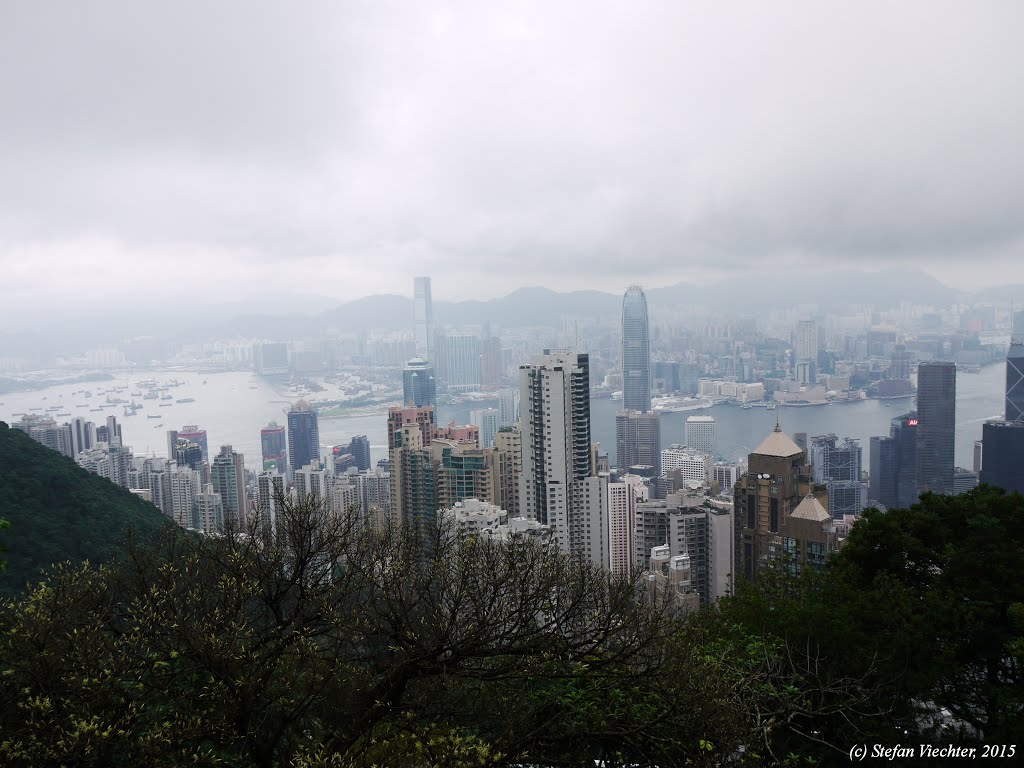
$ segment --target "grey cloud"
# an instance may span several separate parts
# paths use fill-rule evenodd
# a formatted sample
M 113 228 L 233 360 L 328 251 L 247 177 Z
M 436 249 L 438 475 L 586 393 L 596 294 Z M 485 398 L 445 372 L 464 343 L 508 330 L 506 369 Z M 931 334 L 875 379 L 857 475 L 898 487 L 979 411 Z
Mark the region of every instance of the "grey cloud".
M 838 6 L 800 2 L 740 6 L 705 3 L 531 3 L 512 6 L 472 3 L 139 3 L 128 0 L 59 6 L 27 1 L 5 4 L 0 35 L 0 275 L 23 298 L 36 289 L 25 267 L 43 251 L 57 268 L 105 264 L 121 285 L 171 291 L 190 284 L 213 295 L 221 284 L 262 285 L 282 269 L 281 285 L 301 288 L 303 271 L 335 286 L 339 299 L 395 285 L 396 275 L 429 271 L 451 299 L 543 281 L 555 288 L 607 287 L 621 278 L 653 284 L 773 263 L 780 268 L 819 266 L 833 259 L 949 265 L 966 258 L 1005 266 L 1023 281 L 1024 195 L 1024 49 L 1016 42 L 1024 11 L 1019 3 L 872 3 Z

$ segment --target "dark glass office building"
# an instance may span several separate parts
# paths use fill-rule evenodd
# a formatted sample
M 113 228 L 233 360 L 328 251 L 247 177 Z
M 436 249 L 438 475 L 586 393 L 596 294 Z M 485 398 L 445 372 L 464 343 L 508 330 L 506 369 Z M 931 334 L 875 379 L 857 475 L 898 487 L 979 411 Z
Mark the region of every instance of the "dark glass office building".
M 289 472 L 292 473 L 310 464 L 319 464 L 320 459 L 319 448 L 319 437 L 317 412 L 306 403 L 299 401 L 288 414 L 287 419 L 288 443 L 288 456 Z
M 919 365 L 918 373 L 917 413 L 919 422 L 917 426 L 917 481 L 919 493 L 927 491 L 946 495 L 953 494 L 954 468 L 956 372 L 955 362 L 924 362 Z
M 901 508 L 910 506 L 918 500 L 917 458 L 919 419 L 917 413 L 912 412 L 890 420 L 890 437 L 872 437 L 870 443 L 870 478 L 869 495 L 871 500 L 879 502 L 887 508 Z
M 622 363 L 623 385 L 623 410 L 629 411 L 646 412 L 651 411 L 651 388 L 648 314 L 645 294 L 639 286 L 634 285 L 629 287 L 624 296 L 622 308 Z
M 983 442 L 984 450 L 980 481 L 1010 491 L 1024 492 L 1024 422 L 994 421 L 983 424 Z
M 403 371 L 403 384 L 404 406 L 409 407 L 436 406 L 436 384 L 433 365 L 429 362 L 417 357 L 408 361 Z

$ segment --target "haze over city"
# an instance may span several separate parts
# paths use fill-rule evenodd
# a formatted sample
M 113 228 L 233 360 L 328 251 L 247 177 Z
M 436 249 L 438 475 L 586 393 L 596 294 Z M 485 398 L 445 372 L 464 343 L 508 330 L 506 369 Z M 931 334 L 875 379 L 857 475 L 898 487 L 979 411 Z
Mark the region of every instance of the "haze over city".
M 292 307 L 337 303 L 376 293 L 404 293 L 394 275 L 432 274 L 437 301 L 489 298 L 537 284 L 563 291 L 593 288 L 615 293 L 634 280 L 650 288 L 768 271 L 790 275 L 848 267 L 917 266 L 959 290 L 1023 282 L 1024 162 L 1024 52 L 1015 39 L 1024 17 L 1020 4 L 927 2 L 834 4 L 530 3 L 507 7 L 466 3 L 146 4 L 124 0 L 53 9 L 37 2 L 5 2 L 0 36 L 0 276 L 5 295 L 0 317 L 8 328 L 27 327 L 26 314 L 46 300 L 51 317 L 96 308 L 142 310 L 170 302 L 189 308 L 284 294 Z

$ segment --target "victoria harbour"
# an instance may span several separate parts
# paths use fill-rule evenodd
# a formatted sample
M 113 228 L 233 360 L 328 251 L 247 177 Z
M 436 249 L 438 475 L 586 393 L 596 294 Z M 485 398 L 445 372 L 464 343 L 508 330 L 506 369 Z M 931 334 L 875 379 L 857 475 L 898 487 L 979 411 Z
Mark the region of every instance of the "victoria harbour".
M 115 372 L 110 380 L 56 385 L 43 389 L 3 394 L 0 418 L 11 423 L 24 414 L 54 415 L 71 414 L 62 418 L 82 417 L 99 424 L 113 414 L 122 424 L 126 443 L 140 456 L 167 454 L 165 431 L 195 424 L 208 431 L 210 446 L 231 445 L 244 456 L 247 469 L 260 469 L 260 428 L 273 421 L 283 425 L 289 408 L 298 399 L 285 382 L 240 371 L 214 373 L 177 370 L 167 371 Z M 687 415 L 710 415 L 716 419 L 718 456 L 729 461 L 742 461 L 774 427 L 776 417 L 786 433 L 805 432 L 812 436 L 831 433 L 860 440 L 866 452 L 870 436 L 889 434 L 889 420 L 913 409 L 913 399 L 867 400 L 809 408 L 747 409 L 725 404 L 689 411 L 660 413 L 662 447 L 685 442 L 684 426 Z M 990 364 L 976 373 L 959 372 L 957 379 L 955 460 L 958 466 L 971 467 L 973 442 L 981 437 L 981 423 L 1002 414 L 1004 367 Z M 364 407 L 349 415 L 320 418 L 321 449 L 348 442 L 355 434 L 369 437 L 372 461 L 387 458 L 386 404 L 378 408 Z M 596 398 L 591 401 L 593 440 L 609 453 L 610 462 L 615 466 L 615 415 L 622 402 L 608 398 Z M 117 399 L 131 399 L 139 381 L 152 377 L 159 383 L 180 382 L 169 390 L 171 399 L 133 400 L 145 406 L 133 416 L 125 417 L 123 403 L 107 403 L 107 393 L 122 387 Z M 496 400 L 476 399 L 453 405 L 440 405 L 437 409 L 437 424 L 469 423 L 471 409 L 496 406 Z

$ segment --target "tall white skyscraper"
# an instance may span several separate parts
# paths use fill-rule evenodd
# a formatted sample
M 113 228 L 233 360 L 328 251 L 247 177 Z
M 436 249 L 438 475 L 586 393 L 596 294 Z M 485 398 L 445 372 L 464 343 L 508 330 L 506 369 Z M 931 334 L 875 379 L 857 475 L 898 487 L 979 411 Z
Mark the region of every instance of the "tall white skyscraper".
M 633 566 L 634 552 L 634 536 L 636 521 L 636 506 L 638 501 L 647 501 L 648 491 L 639 475 L 626 475 L 621 482 L 608 483 L 608 508 L 609 569 L 617 575 L 628 575 Z
M 716 424 L 713 416 L 690 416 L 685 420 L 686 446 L 692 451 L 714 455 L 716 451 Z
M 547 351 L 529 364 L 520 367 L 520 417 L 522 428 L 523 463 L 520 489 L 521 513 L 551 527 L 554 539 L 563 551 L 576 553 L 604 566 L 608 565 L 607 475 L 597 476 L 591 437 L 589 391 L 589 358 L 587 354 Z
M 431 286 L 429 277 L 414 277 L 414 317 L 416 348 L 416 354 L 424 360 L 436 363 L 434 345 L 434 326 L 432 309 Z

